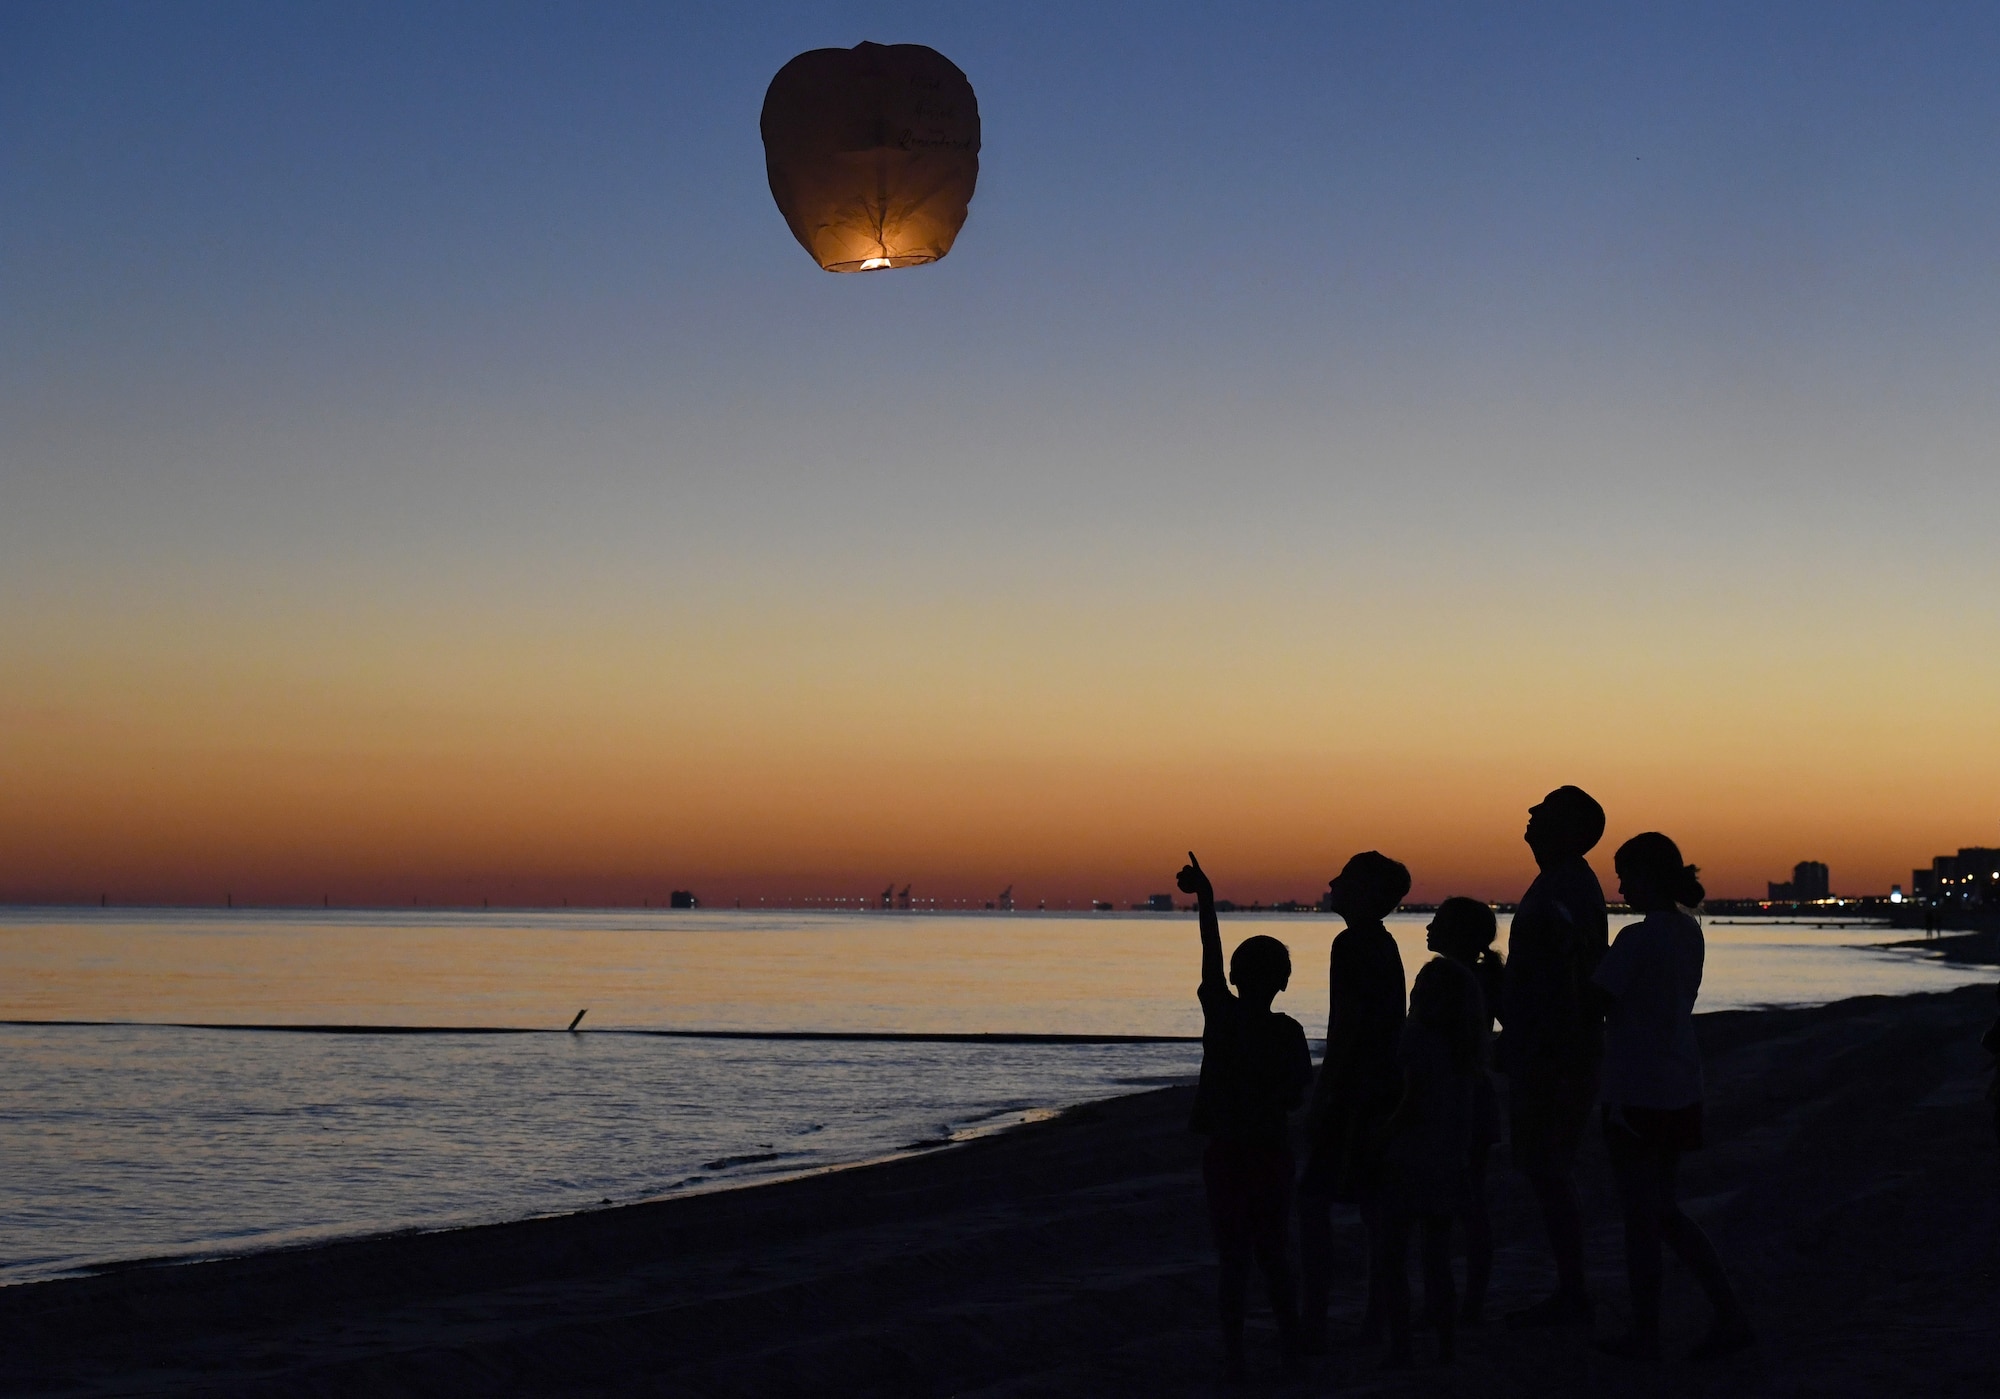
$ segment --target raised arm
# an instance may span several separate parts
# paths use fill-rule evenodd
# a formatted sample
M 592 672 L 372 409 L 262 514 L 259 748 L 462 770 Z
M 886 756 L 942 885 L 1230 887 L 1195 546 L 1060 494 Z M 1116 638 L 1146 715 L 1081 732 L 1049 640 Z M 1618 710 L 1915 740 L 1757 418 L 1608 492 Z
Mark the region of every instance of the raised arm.
M 1204 993 L 1228 995 L 1228 987 L 1212 884 L 1190 850 L 1189 862 L 1177 875 L 1177 886 L 1182 892 L 1196 895 L 1202 953 L 1202 988 Z

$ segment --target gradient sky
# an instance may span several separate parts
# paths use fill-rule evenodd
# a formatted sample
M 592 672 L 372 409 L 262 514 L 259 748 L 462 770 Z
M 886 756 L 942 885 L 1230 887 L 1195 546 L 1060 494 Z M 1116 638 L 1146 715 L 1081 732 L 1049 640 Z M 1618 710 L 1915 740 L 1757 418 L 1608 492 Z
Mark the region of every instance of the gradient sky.
M 1515 894 L 1532 872 L 1518 832 L 1531 799 L 1578 781 L 1611 809 L 1611 838 L 1665 828 L 1728 894 L 1823 858 L 1841 891 L 1880 891 L 1938 851 L 2000 840 L 2000 42 L 2000 7 L 1972 5 L 513 5 L 27 4 L 0 9 L 0 898 L 633 901 L 687 885 L 714 899 L 874 891 L 891 879 L 937 896 L 1129 897 L 1161 887 L 1191 844 L 1230 896 L 1311 896 L 1347 852 L 1375 845 L 1411 863 L 1418 896 Z M 933 44 L 976 85 L 985 129 L 979 194 L 952 256 L 931 268 L 846 278 L 817 271 L 770 202 L 756 123 L 765 83 L 794 52 L 866 39 Z

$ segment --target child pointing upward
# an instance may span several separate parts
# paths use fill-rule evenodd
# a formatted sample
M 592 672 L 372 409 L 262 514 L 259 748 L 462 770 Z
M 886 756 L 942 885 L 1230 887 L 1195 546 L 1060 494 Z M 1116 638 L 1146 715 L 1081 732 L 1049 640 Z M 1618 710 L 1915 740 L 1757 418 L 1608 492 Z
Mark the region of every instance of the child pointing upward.
M 1287 1116 L 1302 1102 L 1313 1071 L 1303 1030 L 1296 1020 L 1271 1008 L 1274 997 L 1289 985 L 1290 953 L 1278 939 L 1261 935 L 1244 939 L 1232 955 L 1226 980 L 1213 886 L 1190 851 L 1190 863 L 1178 874 L 1178 888 L 1197 897 L 1203 974 L 1198 993 L 1204 1014 L 1203 1057 L 1191 1128 L 1210 1139 L 1202 1162 L 1207 1201 L 1221 1265 L 1219 1301 L 1228 1371 L 1240 1377 L 1244 1368 L 1244 1318 L 1249 1270 L 1254 1257 L 1264 1275 L 1288 1369 L 1301 1365 L 1294 1284 L 1286 1248 L 1294 1166 L 1287 1133 Z

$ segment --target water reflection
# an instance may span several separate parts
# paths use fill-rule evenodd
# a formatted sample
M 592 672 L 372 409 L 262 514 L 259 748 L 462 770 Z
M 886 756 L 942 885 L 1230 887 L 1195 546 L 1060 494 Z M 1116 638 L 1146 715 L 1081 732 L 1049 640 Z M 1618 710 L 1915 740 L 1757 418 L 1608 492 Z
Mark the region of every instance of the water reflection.
M 584 1006 L 589 1027 L 867 1030 L 1114 1034 L 1198 1034 L 1190 971 L 1194 934 L 1191 916 L 759 914 L 695 912 L 491 914 L 17 911 L 0 913 L 0 1019 L 67 1019 L 198 1023 L 377 1024 L 562 1028 Z M 1944 989 L 1977 974 L 1879 947 L 1901 935 L 1884 930 L 1712 919 L 1701 1009 L 1821 1002 L 1849 995 Z M 1324 955 L 1337 923 L 1322 917 L 1225 918 L 1225 940 L 1267 930 L 1290 943 L 1299 972 L 1283 1004 L 1310 1028 L 1325 1021 Z M 1422 915 L 1389 920 L 1410 970 L 1424 961 Z
M 8 1163 L 8 1203 L 0 1219 L 0 1280 L 18 1281 L 121 1258 L 277 1244 L 381 1229 L 499 1219 L 718 1186 L 892 1153 L 1192 1073 L 1197 1045 L 1024 1045 L 675 1039 L 601 1032 L 611 1028 L 1195 1035 L 1192 918 L 679 913 L 451 914 L 113 913 L 17 910 L 0 914 L 0 1020 L 523 1027 L 548 1034 L 356 1036 L 109 1026 L 0 1026 L 0 1159 Z M 1991 974 L 1882 950 L 1888 931 L 1714 920 L 1701 1010 L 1946 988 Z M 1325 1023 L 1327 918 L 1226 919 L 1227 940 L 1266 930 L 1289 941 L 1301 971 L 1281 1004 L 1315 1032 Z M 1411 970 L 1424 960 L 1422 916 L 1390 922 Z M 587 1005 L 585 1033 L 559 1033 Z

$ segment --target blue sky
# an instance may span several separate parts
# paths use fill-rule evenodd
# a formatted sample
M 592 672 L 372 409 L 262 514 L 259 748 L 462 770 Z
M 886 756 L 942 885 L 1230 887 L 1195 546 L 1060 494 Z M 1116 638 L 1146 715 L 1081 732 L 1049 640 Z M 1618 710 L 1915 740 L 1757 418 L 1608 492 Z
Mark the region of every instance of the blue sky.
M 1607 764 L 1604 781 L 1652 782 L 1532 721 L 1540 685 L 1612 712 L 1641 696 L 1668 767 L 1769 757 L 1762 780 L 1797 781 L 1835 744 L 1875 746 L 1885 773 L 1771 820 L 1919 805 L 1887 772 L 1936 756 L 1878 736 L 1954 726 L 2000 696 L 1993 651 L 2000 214 L 2000 12 L 1989 5 L 731 6 L 12 4 L 0 22 L 0 639 L 31 660 L 9 700 L 24 712 L 133 703 L 183 655 L 235 648 L 264 669 L 188 696 L 189 714 L 275 718 L 273 689 L 352 686 L 362 708 L 433 688 L 424 655 L 545 646 L 572 665 L 643 638 L 725 671 L 751 643 L 823 676 L 840 747 L 908 718 L 841 659 L 897 645 L 1028 668 L 1009 701 L 1038 716 L 995 751 L 1092 750 L 1095 720 L 1057 742 L 1068 710 L 1144 705 L 1152 657 L 1195 644 L 1261 657 L 1339 646 L 1439 685 L 1474 671 L 1524 698 L 1522 766 Z M 985 121 L 979 195 L 951 257 L 907 274 L 831 277 L 794 245 L 766 190 L 756 116 L 767 80 L 796 51 L 863 40 L 931 43 L 969 74 Z M 1254 713 L 1218 700 L 1148 739 L 1311 756 L 1314 705 L 1360 749 L 1424 747 L 1318 671 L 1275 670 Z M 1968 793 L 2000 769 L 2000 747 L 1980 739 L 1953 770 L 1938 829 L 1995 816 Z M 1491 713 L 1437 699 L 1440 763 L 1491 754 Z M 1853 656 L 1922 655 L 1930 682 L 1849 684 Z M 1762 684 L 1717 695 L 1688 677 L 1702 663 Z M 912 707 L 974 703 L 932 687 Z M 596 690 L 564 700 L 588 728 Z M 1074 690 L 1109 655 L 1101 694 Z

